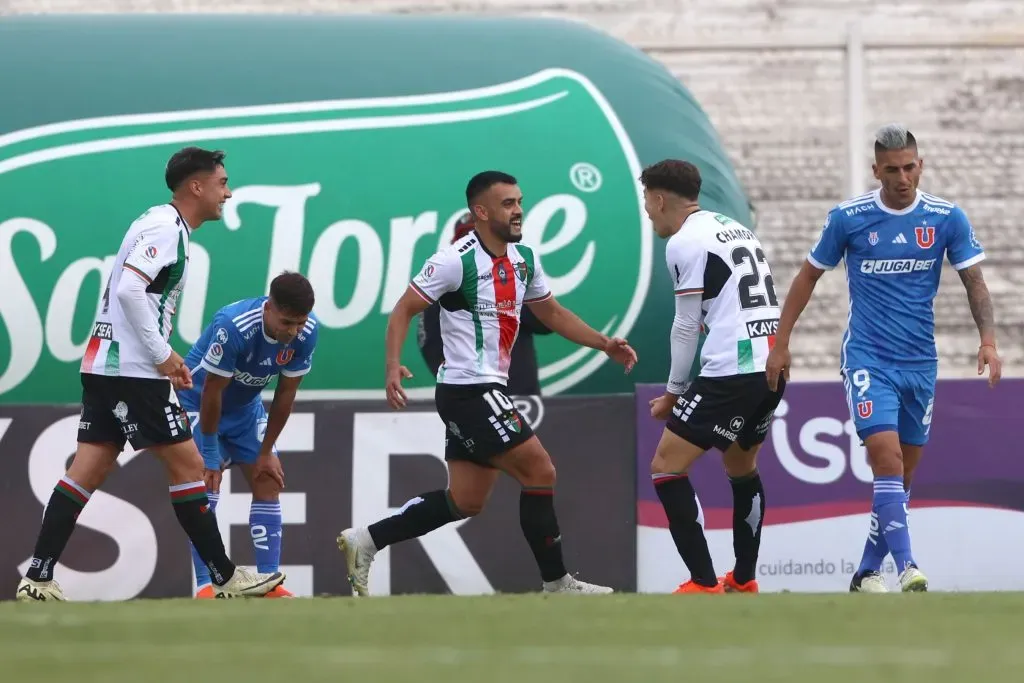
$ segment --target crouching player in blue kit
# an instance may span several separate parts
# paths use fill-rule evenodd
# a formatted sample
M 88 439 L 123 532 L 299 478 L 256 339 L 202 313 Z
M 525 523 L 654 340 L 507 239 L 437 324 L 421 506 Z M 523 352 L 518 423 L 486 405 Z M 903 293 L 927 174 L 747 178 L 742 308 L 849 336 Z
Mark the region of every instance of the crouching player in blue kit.
M 767 378 L 771 388 L 781 374 L 788 379 L 790 362 L 789 337 L 819 278 L 845 258 L 850 300 L 848 327 L 841 345 L 841 370 L 853 423 L 867 450 L 874 477 L 870 528 L 860 567 L 851 580 L 850 592 L 884 593 L 888 590 L 879 570 L 887 554 L 893 555 L 902 592 L 928 590 L 928 581 L 915 562 L 911 549 L 907 509 L 911 481 L 931 427 L 937 370 L 933 304 L 939 285 L 944 255 L 962 279 L 980 338 L 977 369 L 979 376 L 988 365 L 990 387 L 1001 378 L 1001 362 L 996 349 L 993 306 L 980 268 L 985 254 L 963 210 L 949 201 L 917 190 L 923 167 L 914 136 L 901 125 L 888 125 L 876 133 L 874 174 L 882 187 L 841 204 L 828 214 L 820 237 L 790 287 L 781 314 L 776 343 L 767 360 Z
M 232 464 L 239 466 L 252 492 L 250 527 L 257 567 L 279 567 L 283 524 L 279 496 L 285 483 L 275 443 L 290 416 L 296 393 L 303 376 L 310 370 L 318 332 L 318 321 L 312 313 L 315 292 L 302 274 L 285 272 L 271 280 L 270 296 L 241 300 L 220 309 L 186 357 L 185 364 L 192 371 L 193 388 L 178 392 L 180 402 L 188 414 L 197 444 L 205 463 L 205 477 L 211 507 L 217 508 L 222 469 Z M 209 573 L 192 547 L 197 587 L 196 598 L 214 598 Z M 268 416 L 261 399 L 261 390 L 280 374 Z M 265 597 L 293 597 L 281 585 Z

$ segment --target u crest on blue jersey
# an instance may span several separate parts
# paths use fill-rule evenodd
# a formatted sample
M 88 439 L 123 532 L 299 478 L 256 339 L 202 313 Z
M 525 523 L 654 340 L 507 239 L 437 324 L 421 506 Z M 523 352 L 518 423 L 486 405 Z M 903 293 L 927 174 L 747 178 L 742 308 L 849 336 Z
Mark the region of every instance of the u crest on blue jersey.
M 934 245 L 935 241 L 935 228 L 932 226 L 921 226 L 915 228 L 916 241 L 919 247 L 923 249 L 927 249 Z
M 277 365 L 285 365 L 289 363 L 292 359 L 294 355 L 294 349 L 290 348 L 286 348 L 278 352 L 276 359 Z

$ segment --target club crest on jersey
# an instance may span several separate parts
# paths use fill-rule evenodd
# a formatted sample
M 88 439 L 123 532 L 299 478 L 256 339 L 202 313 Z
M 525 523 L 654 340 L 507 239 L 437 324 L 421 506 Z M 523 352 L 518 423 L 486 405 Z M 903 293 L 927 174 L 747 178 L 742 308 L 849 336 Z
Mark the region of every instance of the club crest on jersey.
M 507 272 L 505 268 L 503 263 L 498 265 L 497 276 L 502 285 L 507 284 Z
M 879 237 L 878 232 L 874 231 L 869 232 L 868 240 L 870 245 L 873 246 L 877 245 L 879 241 Z
M 514 268 L 516 275 L 521 282 L 526 282 L 527 274 L 527 268 L 526 263 L 521 261 L 515 264 Z
M 921 226 L 915 228 L 916 241 L 919 247 L 923 249 L 927 249 L 934 245 L 935 239 L 935 228 L 932 226 Z
M 873 412 L 873 401 L 869 400 L 865 401 L 857 402 L 857 411 L 860 418 L 865 419 L 869 418 Z
M 513 413 L 504 418 L 504 423 L 506 428 L 515 433 L 520 433 L 522 429 L 522 424 L 518 416 L 514 413 Z
M 276 363 L 279 365 L 285 365 L 291 361 L 294 355 L 294 349 L 289 348 L 279 351 L 276 357 Z

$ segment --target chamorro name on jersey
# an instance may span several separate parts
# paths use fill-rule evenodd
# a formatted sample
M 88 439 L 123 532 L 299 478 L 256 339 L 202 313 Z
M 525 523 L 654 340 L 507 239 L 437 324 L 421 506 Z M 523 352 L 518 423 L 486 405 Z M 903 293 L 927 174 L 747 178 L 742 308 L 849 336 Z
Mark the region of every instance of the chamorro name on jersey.
M 410 285 L 426 302 L 440 302 L 440 323 L 444 360 L 437 373 L 437 382 L 453 384 L 507 383 L 512 347 L 518 335 L 522 305 L 545 300 L 551 296 L 539 262 L 532 249 L 521 244 L 508 244 L 506 255 L 496 256 L 488 253 L 475 232 L 471 233 L 433 255 Z
M 285 346 L 268 336 L 264 328 L 263 315 L 267 300 L 265 296 L 235 302 L 219 310 L 187 355 L 185 361 L 193 374 L 193 389 L 187 390 L 199 398 L 207 373 L 233 378 L 222 396 L 222 410 L 225 414 L 235 409 L 260 400 L 261 390 L 279 374 L 291 377 L 304 375 L 310 371 L 318 334 L 319 321 L 312 313 L 295 339 Z
M 842 369 L 887 366 L 928 368 L 938 364 L 934 335 L 934 301 L 940 282 L 942 260 L 944 255 L 957 271 L 982 261 L 986 256 L 963 210 L 951 202 L 920 191 L 911 206 L 899 211 L 884 206 L 877 190 L 837 205 L 827 216 L 820 238 L 808 256 L 808 262 L 821 269 L 831 269 L 845 258 L 850 300 L 849 318 L 841 349 Z
M 125 318 L 116 294 L 122 277 L 140 277 L 147 282 L 146 297 L 150 312 L 157 322 L 160 336 L 166 341 L 170 338 L 173 317 L 187 277 L 190 228 L 173 205 L 164 204 L 150 208 L 131 224 L 120 245 L 103 295 L 102 306 L 93 328 L 81 365 L 81 372 L 100 375 L 148 378 L 164 378 L 156 369 L 139 336 Z
M 666 248 L 667 263 L 677 297 L 701 294 L 703 323 L 707 336 L 701 351 L 701 376 L 720 377 L 764 371 L 768 353 L 774 344 L 779 318 L 779 307 L 770 268 L 756 234 L 732 219 L 717 213 L 702 210 L 690 215 L 676 234 L 669 238 Z

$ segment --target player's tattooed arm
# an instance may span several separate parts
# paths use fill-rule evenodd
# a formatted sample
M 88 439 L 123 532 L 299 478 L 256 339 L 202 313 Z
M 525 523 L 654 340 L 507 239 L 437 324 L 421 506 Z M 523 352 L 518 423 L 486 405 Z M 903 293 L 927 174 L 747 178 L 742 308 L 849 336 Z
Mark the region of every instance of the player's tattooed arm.
M 975 264 L 959 271 L 959 275 L 966 289 L 971 312 L 978 328 L 982 344 L 995 344 L 995 327 L 994 312 L 990 294 L 984 279 L 980 264 Z

